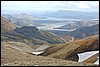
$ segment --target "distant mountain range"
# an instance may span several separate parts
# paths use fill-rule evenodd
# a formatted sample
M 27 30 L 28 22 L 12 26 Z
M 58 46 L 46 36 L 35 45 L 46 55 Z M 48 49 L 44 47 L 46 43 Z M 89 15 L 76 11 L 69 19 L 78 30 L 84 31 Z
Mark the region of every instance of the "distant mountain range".
M 69 23 L 60 27 L 54 28 L 55 29 L 64 29 L 68 30 L 77 29 L 83 26 L 80 25 L 80 23 Z
M 34 27 L 34 21 L 32 20 L 36 19 L 40 19 L 38 18 L 36 18 L 31 15 L 28 15 L 24 13 L 22 14 L 16 14 L 12 15 L 8 14 L 2 14 L 3 17 L 7 18 L 10 22 L 14 23 L 19 26 L 24 26 L 33 25 Z
M 89 19 L 98 18 L 99 17 L 99 13 L 97 12 L 85 12 L 75 11 L 63 10 L 59 10 L 57 11 L 52 13 L 44 14 L 47 16 L 52 17 L 61 18 L 74 19 Z
M 60 36 L 67 36 L 67 35 L 71 36 L 75 38 L 84 38 L 90 36 L 96 35 L 99 34 L 99 24 L 98 24 L 91 26 L 87 27 L 83 27 L 75 30 L 73 31 L 64 31 L 50 30 L 46 30 Z
M 71 22 L 67 23 L 67 24 L 60 27 L 54 28 L 57 29 L 64 29 L 68 30 L 75 29 L 79 29 L 79 28 L 92 26 L 98 24 L 99 24 L 99 20 L 92 20 L 94 19 L 88 20 L 90 19 L 86 20 L 87 19 L 76 22 L 73 22 L 75 21 Z

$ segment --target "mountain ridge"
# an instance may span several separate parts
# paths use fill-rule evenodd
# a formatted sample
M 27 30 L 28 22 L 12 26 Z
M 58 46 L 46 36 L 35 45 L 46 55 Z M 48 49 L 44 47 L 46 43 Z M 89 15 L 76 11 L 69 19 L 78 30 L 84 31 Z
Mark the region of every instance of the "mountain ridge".
M 52 17 L 63 18 L 77 19 L 87 19 L 98 18 L 98 12 L 86 12 L 76 11 L 62 10 L 58 10 L 58 11 L 51 13 L 47 14 L 46 16 Z
M 1 44 L 1 48 L 2 46 L 1 51 L 1 66 L 97 66 L 99 65 L 89 63 L 81 62 L 80 63 L 72 61 L 68 61 L 59 59 L 52 58 L 40 56 L 37 56 L 33 55 L 20 51 L 17 50 L 9 47 L 10 46 L 5 46 L 8 44 L 2 43 Z
M 74 61 L 78 61 L 79 58 L 78 57 L 77 53 L 82 53 L 88 51 L 99 50 L 99 36 L 97 35 L 93 36 L 92 36 L 85 38 L 77 40 L 75 40 L 71 42 L 63 44 L 57 45 L 52 46 L 45 50 L 44 53 L 41 54 L 41 55 L 55 58 L 61 59 Z
M 41 30 L 40 30 L 33 26 L 23 26 L 19 28 L 16 28 L 14 31 L 18 33 L 28 37 L 35 38 L 46 41 L 49 43 L 55 44 L 59 43 L 63 43 L 65 42 L 61 39 L 59 38 L 61 37 L 56 36 L 51 33 Z
M 13 25 L 16 25 L 8 21 L 8 20 L 2 17 L 1 17 L 2 19 L 1 19 L 1 23 L 2 25 L 1 25 L 1 41 L 15 41 L 15 42 L 22 42 L 27 44 L 30 45 L 32 47 L 33 45 L 36 45 L 36 44 L 44 44 L 44 43 L 47 44 L 47 42 L 45 41 L 34 38 L 25 37 L 24 35 L 22 35 L 14 31 L 13 31 L 15 28 L 18 28 L 14 26 L 14 28 L 12 28 L 13 27 Z M 9 26 L 11 23 L 12 27 Z M 8 26 L 7 25 L 8 25 Z M 18 27 L 19 28 L 19 27 Z

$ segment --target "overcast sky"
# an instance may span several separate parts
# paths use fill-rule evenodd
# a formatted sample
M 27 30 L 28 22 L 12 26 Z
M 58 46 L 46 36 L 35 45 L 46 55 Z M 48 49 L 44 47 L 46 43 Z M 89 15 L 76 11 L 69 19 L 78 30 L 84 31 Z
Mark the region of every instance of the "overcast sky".
M 99 11 L 99 1 L 1 1 L 1 11 L 27 11 L 25 10 L 30 11 L 39 11 L 37 12 L 42 11 L 58 10 L 71 10 L 84 11 L 88 11 L 92 12 L 97 11 L 95 12 Z

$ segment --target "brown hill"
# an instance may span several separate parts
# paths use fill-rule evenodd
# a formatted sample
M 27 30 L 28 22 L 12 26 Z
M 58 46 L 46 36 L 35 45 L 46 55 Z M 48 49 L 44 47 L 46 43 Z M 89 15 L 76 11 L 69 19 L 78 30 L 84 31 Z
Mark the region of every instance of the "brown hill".
M 59 59 L 50 58 L 41 56 L 37 56 L 26 53 L 23 52 L 12 48 L 8 46 L 7 45 L 7 44 L 3 42 L 2 44 L 1 42 L 1 66 L 97 66 L 97 65 L 89 63 L 84 63 L 86 62 L 81 63 L 70 61 L 63 60 Z
M 56 58 L 61 59 L 67 60 L 78 61 L 79 57 L 78 57 L 77 53 L 80 53 L 88 51 L 99 50 L 99 36 L 97 35 L 93 36 L 91 36 L 83 39 L 77 40 L 75 40 L 71 42 L 64 44 L 56 45 L 52 46 L 47 49 L 46 49 L 42 55 L 45 56 Z
M 55 43 L 64 43 L 64 41 L 60 37 L 56 36 L 51 33 L 37 29 L 36 27 L 33 27 L 33 26 L 22 26 L 22 27 L 20 27 L 8 21 L 6 18 L 3 17 L 1 17 L 1 33 L 3 35 L 5 34 L 5 35 L 8 35 L 9 34 L 9 35 L 12 35 L 14 37 L 16 36 L 18 38 L 19 37 L 19 38 L 23 36 L 23 37 L 26 37 L 26 38 L 36 39 L 35 41 L 39 40 L 37 43 L 40 43 L 41 44 L 41 42 L 43 42 L 43 41 L 47 43 L 48 42 L 49 43 L 55 44 Z M 40 42 L 39 41 L 40 41 Z
M 5 18 L 1 16 L 1 26 L 8 30 L 15 30 L 13 29 L 17 28 L 21 26 L 18 26 L 10 22 Z
M 19 34 L 12 30 L 16 29 L 14 28 L 18 28 L 20 27 L 10 22 L 5 18 L 1 16 L 1 41 L 9 41 L 20 42 L 25 43 L 31 46 L 32 48 L 34 44 L 35 45 L 40 44 L 38 45 L 43 44 L 47 44 L 47 42 L 45 41 L 34 38 L 25 37 L 24 35 Z

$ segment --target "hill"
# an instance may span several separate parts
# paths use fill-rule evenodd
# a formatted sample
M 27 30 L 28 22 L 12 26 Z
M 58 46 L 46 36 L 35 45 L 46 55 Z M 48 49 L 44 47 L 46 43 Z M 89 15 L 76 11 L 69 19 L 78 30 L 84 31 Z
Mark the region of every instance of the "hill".
M 64 41 L 59 37 L 49 32 L 48 32 L 41 30 L 40 30 L 33 26 L 23 26 L 19 28 L 16 28 L 14 31 L 27 37 L 35 38 L 38 39 L 46 41 L 49 43 L 53 44 L 64 43 Z
M 78 61 L 79 58 L 77 54 L 80 53 L 87 52 L 88 51 L 92 51 L 99 50 L 99 36 L 97 35 L 93 36 L 92 36 L 85 38 L 81 39 L 72 41 L 73 42 L 65 43 L 67 44 L 54 45 L 50 47 L 43 51 L 45 52 L 41 54 L 41 55 L 55 58 L 67 60 Z
M 9 39 L 9 41 L 11 37 L 15 37 L 14 38 L 16 41 L 16 38 L 19 42 L 20 39 L 22 42 L 23 38 L 25 38 L 26 39 L 27 38 L 31 40 L 32 41 L 31 39 L 35 39 L 33 40 L 35 44 L 39 44 L 48 43 L 46 42 L 54 44 L 57 43 L 64 43 L 62 39 L 59 38 L 61 37 L 56 36 L 51 33 L 40 30 L 33 26 L 24 26 L 20 27 L 10 22 L 6 19 L 2 17 L 1 22 L 2 20 L 2 24 L 1 28 L 2 28 L 1 32 L 3 36 L 1 37 L 7 39 L 7 37 L 10 37 Z M 24 37 L 22 38 L 19 37 Z M 6 34 L 6 38 L 5 36 Z M 10 36 L 8 35 L 12 35 Z M 17 39 L 18 37 L 19 39 Z M 2 40 L 4 40 L 3 38 Z M 10 29 L 12 30 L 9 30 Z M 13 38 L 12 39 L 13 41 Z
M 54 29 L 66 29 L 67 30 L 76 29 L 80 27 L 78 23 L 69 23 L 65 25 L 60 27 Z
M 14 49 L 6 45 L 8 44 L 3 42 L 1 44 L 1 66 L 97 66 L 99 65 L 88 63 L 84 63 L 86 62 L 80 63 L 82 62 L 79 63 L 71 61 L 69 61 L 58 59 L 50 58 L 41 56 L 37 56 L 27 53 Z
M 13 29 L 20 27 L 16 25 L 15 24 L 11 23 L 5 18 L 1 16 L 1 26 L 8 30 L 15 30 Z
M 87 19 L 82 19 L 84 20 L 70 22 L 66 23 L 66 25 L 61 26 L 54 29 L 64 29 L 68 30 L 75 29 L 79 29 L 83 27 L 87 27 L 99 24 L 99 20 Z
M 34 27 L 34 21 L 32 20 L 36 19 L 35 20 L 40 18 L 36 18 L 31 15 L 28 15 L 24 13 L 20 14 L 16 14 L 12 15 L 8 14 L 2 14 L 2 16 L 6 18 L 11 22 L 16 24 L 17 25 L 22 26 L 33 25 Z
M 73 31 L 63 31 L 51 30 L 47 30 L 45 31 L 51 32 L 59 36 L 71 36 L 78 39 L 84 38 L 89 36 L 98 35 L 99 33 L 99 24 L 98 24 L 91 26 L 87 27 L 83 27 L 75 30 Z
M 84 38 L 89 36 L 98 35 L 99 33 L 99 24 L 91 26 L 88 27 L 84 27 L 79 29 L 77 29 L 71 32 L 70 33 L 69 35 L 74 36 L 76 38 Z
M 34 38 L 25 37 L 24 35 L 19 34 L 12 30 L 16 29 L 14 28 L 18 28 L 20 27 L 10 22 L 6 19 L 3 17 L 1 17 L 1 41 L 9 41 L 20 42 L 25 43 L 31 46 L 32 48 L 34 44 L 35 45 L 39 44 L 37 45 L 42 44 L 47 44 L 47 42 L 45 41 Z
M 76 11 L 62 10 L 58 10 L 58 11 L 51 13 L 46 14 L 46 16 L 52 17 L 61 18 L 74 19 L 89 19 L 98 18 L 99 16 L 98 17 L 99 13 L 97 12 L 89 12 L 91 13 L 87 12 L 84 12 Z

